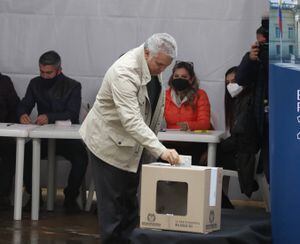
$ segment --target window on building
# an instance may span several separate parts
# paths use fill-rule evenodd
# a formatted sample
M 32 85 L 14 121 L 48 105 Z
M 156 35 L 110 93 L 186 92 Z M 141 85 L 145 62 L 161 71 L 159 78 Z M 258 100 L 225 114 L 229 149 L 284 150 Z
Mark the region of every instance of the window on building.
M 289 39 L 293 39 L 294 37 L 294 28 L 292 27 L 288 27 L 288 37 Z
M 278 26 L 276 26 L 275 29 L 275 34 L 276 38 L 280 38 L 280 31 Z
M 293 45 L 289 45 L 289 54 L 294 54 L 294 49 Z
M 276 45 L 276 54 L 279 55 L 280 55 L 280 45 Z

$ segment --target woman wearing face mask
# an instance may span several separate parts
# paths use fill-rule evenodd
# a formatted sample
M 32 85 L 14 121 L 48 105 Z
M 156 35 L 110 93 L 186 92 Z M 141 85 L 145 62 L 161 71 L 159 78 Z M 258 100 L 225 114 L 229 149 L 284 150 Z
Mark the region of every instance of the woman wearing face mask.
M 253 108 L 252 91 L 251 87 L 243 88 L 245 87 L 240 86 L 235 82 L 235 78 L 237 67 L 232 67 L 225 73 L 225 121 L 228 137 L 218 145 L 217 156 L 217 166 L 222 167 L 225 169 L 236 170 L 238 171 L 241 192 L 250 197 L 252 193 L 257 190 L 257 184 L 254 179 L 255 161 L 255 155 L 258 151 L 258 133 Z M 222 203 L 223 207 L 233 208 L 227 196 L 223 194 Z
M 208 97 L 205 91 L 199 88 L 199 82 L 196 76 L 194 71 L 193 64 L 188 62 L 177 61 L 174 67 L 173 66 L 173 71 L 168 83 L 170 88 L 166 92 L 165 116 L 167 127 L 168 129 L 197 130 L 206 130 L 210 129 L 210 105 Z
M 171 76 L 168 83 L 170 88 L 166 92 L 165 115 L 166 125 L 167 129 L 196 130 L 207 130 L 211 128 L 210 119 L 210 105 L 208 97 L 205 91 L 199 88 L 199 82 L 195 74 L 193 64 L 189 62 L 177 61 L 173 68 Z M 192 163 L 198 165 L 200 160 L 201 152 L 204 152 L 206 148 L 206 144 L 192 143 L 187 143 L 179 142 L 177 143 L 166 143 L 167 145 L 172 144 L 180 154 L 192 155 Z

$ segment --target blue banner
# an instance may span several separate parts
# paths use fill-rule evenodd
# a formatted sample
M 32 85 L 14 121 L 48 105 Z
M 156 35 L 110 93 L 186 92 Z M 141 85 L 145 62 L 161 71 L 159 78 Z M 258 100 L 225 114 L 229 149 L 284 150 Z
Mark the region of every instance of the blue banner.
M 300 243 L 300 149 L 300 68 L 292 64 L 271 64 L 270 69 L 269 94 L 270 112 L 269 116 L 270 130 L 270 157 L 271 203 L 271 216 L 272 222 L 273 244 L 279 244 L 286 243 L 293 244 Z

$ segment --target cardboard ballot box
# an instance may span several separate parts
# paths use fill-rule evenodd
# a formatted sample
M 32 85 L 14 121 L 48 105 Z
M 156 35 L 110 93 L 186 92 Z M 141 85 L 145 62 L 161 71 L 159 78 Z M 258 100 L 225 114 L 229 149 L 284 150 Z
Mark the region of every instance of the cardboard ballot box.
M 222 168 L 193 166 L 189 167 L 179 167 L 156 163 L 154 164 L 142 165 L 141 192 L 140 217 L 140 228 L 146 228 L 206 233 L 220 229 L 221 207 L 222 175 Z

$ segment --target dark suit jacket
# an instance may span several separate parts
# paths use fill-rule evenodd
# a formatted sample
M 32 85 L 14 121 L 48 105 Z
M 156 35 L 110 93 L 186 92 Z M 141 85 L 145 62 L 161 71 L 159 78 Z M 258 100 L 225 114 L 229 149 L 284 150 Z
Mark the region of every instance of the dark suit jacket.
M 16 122 L 17 117 L 16 116 L 16 111 L 18 104 L 20 100 L 15 90 L 12 82 L 10 78 L 8 76 L 0 74 L 0 122 Z
M 29 84 L 24 98 L 20 102 L 17 113 L 19 119 L 22 114 L 26 113 L 29 115 L 36 104 L 37 106 L 38 114 L 46 114 L 48 117 L 49 123 L 53 123 L 57 120 L 66 120 L 70 119 L 72 123 L 79 124 L 79 115 L 81 103 L 81 84 L 78 82 L 62 74 L 61 74 L 52 79 L 48 80 L 44 79 L 39 76 L 32 79 Z

